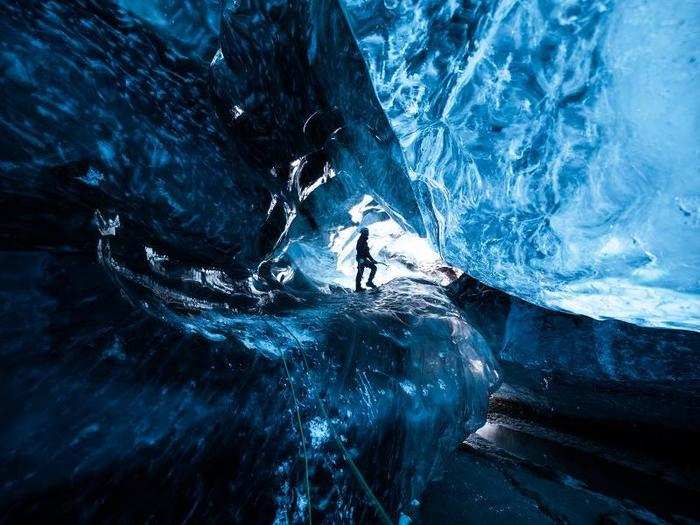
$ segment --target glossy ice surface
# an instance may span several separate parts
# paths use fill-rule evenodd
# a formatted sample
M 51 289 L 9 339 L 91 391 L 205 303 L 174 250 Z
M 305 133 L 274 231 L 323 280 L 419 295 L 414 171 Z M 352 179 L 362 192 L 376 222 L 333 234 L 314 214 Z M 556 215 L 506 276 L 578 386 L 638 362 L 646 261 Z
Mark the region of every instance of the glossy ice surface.
M 344 0 L 344 4 L 378 96 L 400 144 L 428 233 L 445 260 L 487 283 L 535 303 L 600 318 L 611 317 L 643 325 L 700 329 L 700 175 L 700 98 L 694 95 L 699 79 L 700 9 L 694 0 L 675 0 L 662 2 L 589 0 L 543 1 Z
M 698 4 L 689 1 L 645 2 L 252 0 L 186 1 L 12 0 L 0 3 L 0 218 L 0 519 L 23 520 L 298 523 L 399 522 L 420 519 L 424 492 L 461 440 L 485 423 L 488 399 L 504 380 L 499 399 L 585 420 L 643 422 L 690 430 L 697 428 L 698 340 L 698 98 L 691 96 L 697 83 Z M 377 292 L 354 294 L 355 244 L 360 227 L 370 228 L 369 247 L 380 263 Z M 471 481 L 484 487 L 491 471 Z

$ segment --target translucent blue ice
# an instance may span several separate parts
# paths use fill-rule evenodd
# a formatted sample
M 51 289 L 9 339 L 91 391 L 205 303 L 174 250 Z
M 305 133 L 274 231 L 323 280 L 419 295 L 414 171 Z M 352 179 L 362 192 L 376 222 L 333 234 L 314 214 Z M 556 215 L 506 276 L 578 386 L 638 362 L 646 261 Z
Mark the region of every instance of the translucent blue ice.
M 700 329 L 700 142 L 700 98 L 695 95 L 700 77 L 697 53 L 700 42 L 700 10 L 693 0 L 663 2 L 590 0 L 465 2 L 436 0 L 344 0 L 344 5 L 381 103 L 400 142 L 428 233 L 447 261 L 479 279 L 538 304 L 599 317 L 611 317 L 646 325 Z

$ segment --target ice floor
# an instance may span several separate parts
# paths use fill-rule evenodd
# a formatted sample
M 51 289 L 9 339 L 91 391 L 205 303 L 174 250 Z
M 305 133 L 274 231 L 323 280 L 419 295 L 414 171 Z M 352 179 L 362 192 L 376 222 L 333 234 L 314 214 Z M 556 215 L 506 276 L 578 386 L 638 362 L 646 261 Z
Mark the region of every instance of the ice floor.
M 496 402 L 492 404 L 487 424 L 467 439 L 449 461 L 443 477 L 429 486 L 421 510 L 422 521 L 426 523 L 487 523 L 492 524 L 528 523 L 617 524 L 640 523 L 692 523 L 700 519 L 697 503 L 700 474 L 696 433 L 685 434 L 635 426 L 593 425 L 536 417 L 515 407 Z

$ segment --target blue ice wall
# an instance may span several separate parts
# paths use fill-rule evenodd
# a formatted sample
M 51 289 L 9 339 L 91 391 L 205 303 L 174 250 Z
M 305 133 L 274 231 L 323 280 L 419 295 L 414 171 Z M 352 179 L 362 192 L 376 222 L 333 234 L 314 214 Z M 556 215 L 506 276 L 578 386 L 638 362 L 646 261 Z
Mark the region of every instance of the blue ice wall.
M 346 0 L 342 1 L 369 70 L 378 97 L 399 140 L 430 237 L 447 260 L 479 279 L 535 303 L 598 317 L 612 317 L 645 325 L 699 329 L 699 242 L 700 99 L 694 95 L 700 75 L 698 60 L 700 10 L 693 0 L 662 2 L 590 0 L 552 2 L 503 0 L 497 2 Z
M 218 40 L 222 7 L 221 0 L 116 0 L 116 4 L 121 7 L 131 15 L 153 29 L 156 33 L 180 53 L 196 59 L 204 60 L 218 47 Z
M 394 522 L 417 513 L 424 487 L 440 470 L 444 456 L 484 421 L 488 396 L 498 383 L 497 366 L 482 336 L 470 326 L 439 285 L 407 279 L 386 285 L 381 296 L 324 293 L 292 268 L 283 248 L 290 238 L 320 241 L 366 192 L 373 195 L 397 221 L 420 232 L 422 225 L 398 143 L 377 100 L 348 26 L 336 3 L 318 4 L 312 18 L 308 3 L 227 2 L 222 11 L 210 11 L 210 4 L 70 1 L 8 2 L 0 6 L 2 41 L 0 91 L 7 101 L 0 111 L 0 259 L 1 369 L 0 513 L 10 521 L 86 520 L 183 521 L 194 515 L 208 521 L 285 522 Z M 354 90 L 351 106 L 344 104 L 350 92 L 333 85 L 332 77 L 344 74 Z M 220 40 L 211 48 L 211 18 L 221 19 Z M 327 49 L 336 49 L 347 61 L 335 61 Z
M 113 5 L 96 2 L 8 2 L 1 7 L 3 42 L 1 91 L 7 101 L 0 124 L 2 136 L 3 238 L 10 245 L 27 249 L 47 247 L 70 250 L 94 250 L 94 239 L 90 239 L 95 211 L 118 216 L 140 252 L 148 242 L 187 259 L 209 260 L 236 272 L 243 272 L 269 248 L 257 242 L 239 242 L 260 231 L 265 225 L 270 194 L 241 158 L 233 153 L 211 103 L 207 79 L 208 59 L 188 57 L 153 25 Z
M 448 287 L 450 295 L 461 308 L 472 325 L 482 333 L 500 363 L 503 384 L 493 396 L 495 400 L 526 406 L 545 417 L 567 417 L 581 420 L 628 425 L 644 423 L 653 427 L 678 429 L 693 428 L 700 419 L 700 334 L 689 331 L 643 327 L 616 320 L 597 320 L 574 314 L 552 311 L 532 304 L 489 287 L 465 274 Z

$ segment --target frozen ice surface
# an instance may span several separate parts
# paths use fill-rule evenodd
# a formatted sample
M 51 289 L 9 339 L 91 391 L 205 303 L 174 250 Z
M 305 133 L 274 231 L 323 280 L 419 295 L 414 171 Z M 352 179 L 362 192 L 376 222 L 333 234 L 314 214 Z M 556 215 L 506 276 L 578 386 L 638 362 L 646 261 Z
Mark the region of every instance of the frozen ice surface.
M 695 428 L 700 418 L 700 359 L 700 333 L 683 330 L 642 327 L 616 320 L 601 321 L 574 314 L 552 311 L 529 303 L 488 287 L 463 274 L 456 282 L 449 286 L 450 294 L 474 327 L 480 331 L 493 349 L 501 368 L 502 385 L 492 398 L 527 405 L 538 413 L 564 415 L 589 421 L 639 423 L 676 429 Z
M 429 236 L 447 262 L 485 282 L 535 303 L 601 318 L 610 317 L 650 326 L 700 330 L 700 214 L 700 98 L 694 95 L 699 79 L 700 10 L 693 0 L 663 2 L 590 0 L 551 2 L 502 0 L 495 2 L 344 0 L 344 5 L 379 99 L 400 142 Z
M 57 282 L 63 271 L 80 268 L 80 257 L 67 261 L 29 254 L 2 256 L 3 266 L 15 269 L 15 276 L 0 292 L 15 295 L 20 310 L 10 318 L 27 318 L 25 323 L 1 329 L 5 338 L 12 329 L 19 344 L 2 348 L 2 359 L 12 363 L 12 374 L 4 378 L 1 394 L 17 415 L 7 420 L 0 443 L 3 471 L 2 506 L 37 493 L 44 495 L 32 505 L 14 505 L 13 517 L 51 515 L 60 500 L 61 512 L 139 518 L 150 515 L 182 519 L 194 505 L 200 518 L 271 522 L 274 514 L 292 515 L 291 522 L 308 521 L 308 507 L 319 521 L 346 522 L 387 514 L 394 522 L 401 513 L 412 516 L 428 480 L 440 470 L 442 458 L 466 435 L 483 424 L 488 396 L 497 381 L 496 366 L 488 346 L 436 284 L 399 279 L 383 287 L 380 294 L 305 294 L 303 304 L 286 305 L 283 296 L 255 315 L 244 315 L 231 309 L 195 304 L 172 293 L 164 295 L 164 277 L 140 278 L 104 255 L 106 274 L 98 267 L 75 274 L 68 286 Z M 143 502 L 143 484 L 168 488 L 175 497 L 149 499 L 146 508 L 128 502 Z M 112 278 L 119 280 L 129 301 L 109 301 Z M 118 315 L 120 324 L 109 331 L 94 329 Z M 58 343 L 65 351 L 50 359 L 52 346 Z M 50 488 L 57 485 L 65 488 L 55 496 Z M 79 328 L 70 324 L 77 316 L 83 320 Z

